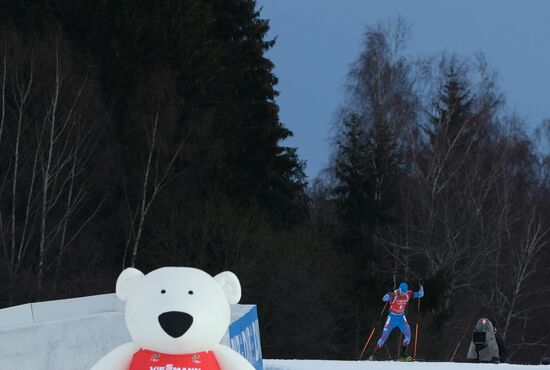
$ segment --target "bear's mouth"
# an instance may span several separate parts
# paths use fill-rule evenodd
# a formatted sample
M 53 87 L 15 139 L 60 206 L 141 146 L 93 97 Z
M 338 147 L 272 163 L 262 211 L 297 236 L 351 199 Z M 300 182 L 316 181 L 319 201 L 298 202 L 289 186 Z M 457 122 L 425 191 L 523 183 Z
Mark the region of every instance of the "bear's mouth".
M 185 334 L 191 326 L 193 322 L 193 317 L 185 312 L 171 311 L 170 312 L 166 312 L 159 315 L 158 320 L 163 330 L 169 335 L 174 338 L 178 338 Z

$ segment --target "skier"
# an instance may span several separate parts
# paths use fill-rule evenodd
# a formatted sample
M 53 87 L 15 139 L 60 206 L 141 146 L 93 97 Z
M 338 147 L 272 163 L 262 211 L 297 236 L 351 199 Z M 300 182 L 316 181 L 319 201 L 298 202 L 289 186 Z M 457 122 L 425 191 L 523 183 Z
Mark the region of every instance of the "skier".
M 389 313 L 385 324 L 381 338 L 378 341 L 373 353 L 369 359 L 372 360 L 376 360 L 378 356 L 379 351 L 383 346 L 393 329 L 397 327 L 401 330 L 405 337 L 403 341 L 403 347 L 400 358 L 407 361 L 413 359 L 407 355 L 407 346 L 409 345 L 411 338 L 411 331 L 405 315 L 406 307 L 412 297 L 418 299 L 424 297 L 424 291 L 422 283 L 420 283 L 420 288 L 418 292 L 409 291 L 407 282 L 402 282 L 397 290 L 384 295 L 382 301 L 390 303 Z

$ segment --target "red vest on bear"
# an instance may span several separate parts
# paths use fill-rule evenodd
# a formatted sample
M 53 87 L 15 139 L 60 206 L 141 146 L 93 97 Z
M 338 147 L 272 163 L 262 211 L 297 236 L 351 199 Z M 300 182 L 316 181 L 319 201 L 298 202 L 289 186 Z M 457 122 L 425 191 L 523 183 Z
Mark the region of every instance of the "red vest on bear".
M 213 352 L 209 351 L 182 355 L 177 355 L 165 354 L 142 349 L 133 355 L 132 361 L 128 370 L 221 370 Z

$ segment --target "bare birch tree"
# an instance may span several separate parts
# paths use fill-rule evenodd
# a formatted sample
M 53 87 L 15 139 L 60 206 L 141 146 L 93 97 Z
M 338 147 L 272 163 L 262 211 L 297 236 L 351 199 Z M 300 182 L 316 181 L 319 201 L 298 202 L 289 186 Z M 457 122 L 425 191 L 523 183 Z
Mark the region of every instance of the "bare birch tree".
M 138 171 L 135 183 L 128 184 L 125 188 L 126 206 L 129 218 L 127 235 L 122 264 L 123 269 L 127 264 L 135 267 L 143 242 L 143 238 L 147 223 L 147 219 L 163 190 L 182 173 L 176 171 L 176 164 L 180 157 L 186 138 L 185 134 L 179 127 L 179 111 L 175 100 L 176 95 L 174 82 L 175 78 L 171 72 L 163 70 L 154 72 L 138 84 L 138 88 L 131 105 L 131 123 L 137 127 L 135 141 L 139 145 L 132 151 L 128 151 L 129 160 L 137 164 Z
M 128 212 L 130 217 L 129 233 L 127 239 L 123 261 L 125 265 L 128 250 L 131 245 L 130 266 L 134 267 L 136 262 L 147 216 L 153 204 L 161 191 L 170 181 L 174 164 L 180 153 L 184 143 L 182 139 L 172 156 L 166 164 L 161 164 L 160 150 L 157 136 L 159 120 L 159 108 L 158 108 L 153 119 L 152 128 L 148 139 L 147 158 L 144 169 L 143 180 L 139 202 L 135 207 L 132 207 L 127 197 Z
M 3 55 L 2 128 L 6 128 L 4 137 L 0 137 L 6 144 L 1 153 L 4 165 L 0 173 L 3 185 L 10 183 L 10 192 L 2 185 L 0 195 L 9 207 L 10 218 L 3 217 L 6 207 L 0 207 L 0 229 L 10 231 L 8 239 L 3 232 L 2 243 L 10 282 L 10 303 L 16 278 L 23 271 L 35 270 L 36 275 L 34 281 L 36 299 L 40 298 L 44 289 L 45 278 L 53 282 L 53 292 L 55 292 L 62 267 L 63 257 L 99 210 L 99 204 L 92 208 L 86 216 L 81 213 L 88 201 L 88 187 L 85 180 L 86 170 L 100 134 L 90 120 L 97 118 L 94 114 L 95 104 L 92 89 L 86 76 L 82 76 L 72 65 L 69 53 L 59 38 L 28 45 L 14 37 L 11 47 L 5 47 Z
M 522 226 L 515 228 L 520 230 L 520 237 L 512 239 L 506 247 L 500 250 L 493 269 L 494 273 L 492 282 L 488 289 L 484 291 L 485 301 L 493 316 L 500 324 L 499 329 L 503 339 L 507 342 L 508 348 L 512 350 L 509 357 L 511 358 L 521 350 L 531 347 L 539 347 L 547 344 L 548 335 L 533 336 L 529 327 L 539 319 L 545 316 L 545 312 L 550 306 L 549 301 L 539 299 L 548 295 L 550 291 L 546 286 L 540 284 L 540 277 L 545 275 L 548 269 L 543 264 L 542 253 L 550 243 L 550 233 L 536 204 L 531 204 L 531 210 L 521 219 L 515 221 Z

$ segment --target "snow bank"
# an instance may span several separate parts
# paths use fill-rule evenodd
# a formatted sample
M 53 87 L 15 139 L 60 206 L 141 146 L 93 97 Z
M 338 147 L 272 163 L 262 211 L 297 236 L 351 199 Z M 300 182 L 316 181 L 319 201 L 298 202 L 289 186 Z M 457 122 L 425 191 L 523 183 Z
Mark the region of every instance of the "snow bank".
M 120 314 L 113 314 L 105 313 L 82 318 L 40 324 L 9 330 L 0 331 L 0 369 L 45 370 L 64 369 L 89 370 L 92 364 L 104 353 L 130 339 Z
M 130 337 L 125 325 L 123 313 L 124 306 L 113 294 L 103 295 L 21 305 L 0 310 L 0 369 L 59 370 L 63 369 L 86 370 L 104 353 L 129 340 Z
M 525 370 L 541 368 L 533 365 L 487 364 L 452 363 L 432 362 L 414 362 L 406 363 L 402 362 L 366 361 L 331 361 L 309 360 L 264 360 L 264 366 L 265 370 L 395 370 L 438 370 L 442 369 L 459 370 Z

